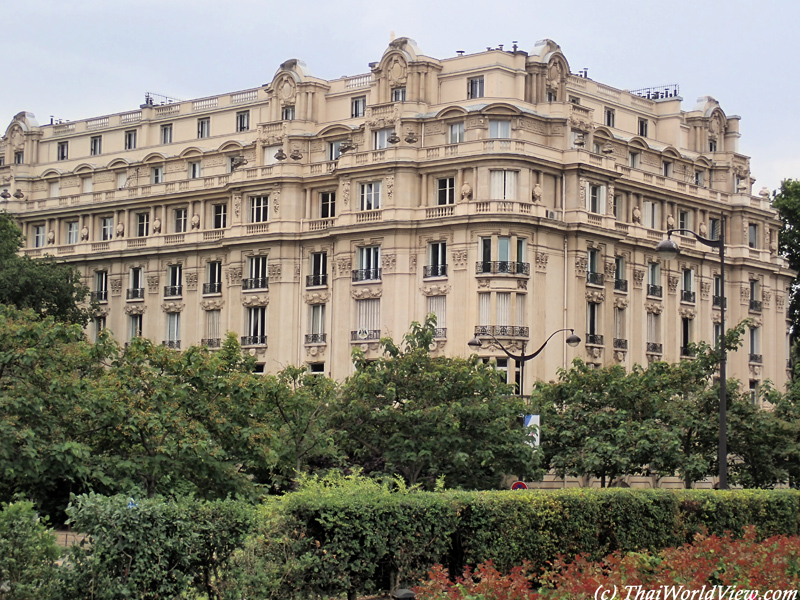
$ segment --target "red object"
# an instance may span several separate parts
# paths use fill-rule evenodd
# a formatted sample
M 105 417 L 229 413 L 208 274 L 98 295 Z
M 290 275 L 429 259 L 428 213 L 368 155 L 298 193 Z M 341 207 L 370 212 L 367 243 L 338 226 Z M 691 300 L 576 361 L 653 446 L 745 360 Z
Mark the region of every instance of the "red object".
M 512 484 L 511 489 L 514 490 L 523 490 L 528 489 L 528 486 L 522 481 L 517 481 Z

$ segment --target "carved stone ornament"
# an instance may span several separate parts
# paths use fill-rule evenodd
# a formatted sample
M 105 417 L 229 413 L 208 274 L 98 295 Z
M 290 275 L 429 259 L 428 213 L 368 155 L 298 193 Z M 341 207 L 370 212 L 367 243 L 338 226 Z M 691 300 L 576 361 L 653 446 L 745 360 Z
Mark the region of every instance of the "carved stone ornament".
M 614 279 L 616 274 L 616 265 L 615 261 L 605 261 L 605 276 L 610 279 Z
M 159 234 L 161 231 L 161 221 L 159 218 L 155 218 L 152 224 L 152 233 L 155 234 Z
M 769 289 L 765 288 L 762 291 L 762 299 L 763 305 L 765 308 L 769 308 L 770 304 L 771 296 L 771 292 Z
M 587 356 L 593 359 L 600 359 L 602 356 L 602 348 L 597 346 L 585 346 Z
M 465 182 L 461 188 L 461 197 L 462 201 L 466 201 L 471 199 L 473 194 L 471 185 Z
M 762 319 L 760 318 L 751 318 L 748 327 L 752 329 L 762 327 Z
M 749 367 L 751 378 L 756 378 L 754 379 L 760 378 L 762 368 L 758 365 L 754 364 L 750 364 Z
M 342 189 L 342 199 L 345 207 L 348 203 L 350 194 L 350 183 L 351 183 L 349 179 L 343 178 L 341 183 Z
M 336 263 L 337 271 L 339 276 L 350 276 L 350 272 L 352 267 L 352 260 L 350 256 L 343 256 L 336 259 Z
M 314 344 L 306 346 L 306 350 L 307 356 L 314 358 L 319 358 L 324 356 L 326 351 L 326 344 Z
M 94 317 L 107 317 L 110 313 L 110 307 L 106 306 L 102 306 L 95 308 L 93 312 Z
M 388 273 L 394 271 L 396 266 L 396 254 L 382 254 L 381 259 L 381 267 L 383 271 Z
M 55 242 L 55 232 L 52 230 L 50 230 L 47 235 L 47 244 L 52 246 Z
M 301 269 L 300 265 L 295 263 L 294 267 L 294 271 L 293 276 L 294 281 L 300 281 Z
M 586 201 L 588 181 L 582 178 L 579 181 L 579 187 L 580 207 L 586 207 Z
M 142 304 L 129 304 L 124 307 L 124 312 L 128 315 L 142 315 L 146 310 L 146 305 Z
M 783 295 L 777 294 L 776 295 L 776 306 L 778 310 L 782 311 L 784 308 L 785 299 Z
M 577 277 L 585 277 L 588 267 L 588 257 L 583 254 L 579 254 L 576 258 L 575 264 L 576 274 Z
M 181 302 L 163 302 L 162 305 L 162 310 L 167 313 L 178 313 L 183 311 L 185 304 Z
M 409 272 L 412 273 L 416 273 L 417 261 L 417 257 L 416 255 L 413 255 L 409 256 Z
M 389 83 L 392 87 L 405 84 L 407 77 L 407 66 L 404 60 L 398 56 L 394 56 L 388 64 L 387 63 L 386 71 Z
M 535 203 L 539 203 L 542 201 L 543 193 L 542 187 L 538 182 L 534 186 L 532 193 L 532 201 Z
M 467 261 L 468 254 L 467 250 L 454 250 L 451 254 L 453 261 L 455 269 L 465 269 Z
M 639 207 L 638 206 L 634 206 L 632 210 L 632 222 L 636 224 L 640 224 L 641 222 L 641 211 Z
M 490 285 L 490 283 L 488 279 L 478 279 L 477 284 L 478 289 L 489 289 Z
M 699 231 L 701 236 L 703 237 L 707 237 L 708 231 L 707 225 L 703 222 L 700 222 L 699 227 Z
M 229 287 L 237 285 L 241 285 L 242 275 L 242 270 L 241 266 L 231 266 L 226 269 L 226 274 L 228 281 L 228 285 Z
M 242 198 L 242 193 L 233 193 L 232 200 L 234 211 L 235 216 L 238 218 L 240 214 Z
M 548 259 L 549 257 L 547 253 L 543 252 L 535 252 L 535 263 L 536 269 L 543 271 L 547 270 Z
M 675 276 L 668 276 L 668 289 L 670 294 L 676 294 L 679 281 L 679 277 Z
M 667 225 L 669 229 L 670 229 L 674 228 L 675 224 L 675 220 L 672 214 L 668 214 L 670 215 L 667 215 Z
M 261 307 L 269 305 L 269 295 L 265 294 L 260 294 L 258 295 L 248 295 L 242 298 L 242 305 L 246 307 Z
M 270 201 L 272 202 L 273 206 L 274 213 L 277 214 L 279 213 L 280 205 L 280 189 L 275 189 L 270 195 Z
M 740 299 L 742 304 L 747 304 L 750 300 L 750 290 L 749 286 L 742 285 L 740 289 Z
M 645 302 L 645 309 L 647 313 L 657 314 L 661 314 L 663 311 L 663 305 L 659 303 L 655 302 Z
M 627 298 L 617 297 L 614 302 L 614 307 L 618 309 L 623 309 L 627 308 L 629 304 L 629 300 Z
M 645 274 L 645 271 L 641 269 L 633 269 L 633 280 L 635 288 L 641 288 Z
M 112 278 L 109 283 L 110 283 L 111 292 L 113 296 L 117 296 L 121 294 L 122 284 L 122 280 L 118 278 Z
M 598 304 L 603 302 L 605 298 L 605 293 L 601 291 L 586 291 L 585 295 L 587 302 L 591 303 Z
M 712 314 L 711 319 L 713 323 L 721 323 L 721 312 L 717 310 L 716 310 L 712 312 Z
M 386 177 L 385 182 L 387 201 L 388 205 L 392 203 L 393 196 L 394 180 L 394 175 Z
M 158 275 L 151 275 L 147 276 L 147 280 L 148 292 L 152 294 L 154 293 L 158 293 L 159 289 L 159 284 L 160 280 Z
M 617 362 L 623 362 L 625 359 L 625 352 L 620 350 L 616 350 L 614 353 L 614 360 Z
M 701 289 L 701 296 L 703 299 L 707 299 L 709 297 L 711 289 L 711 283 L 706 281 L 702 281 L 700 285 Z
M 280 263 L 273 264 L 268 264 L 268 276 L 272 282 L 277 282 L 281 280 L 282 274 L 282 268 Z
M 185 275 L 186 285 L 188 291 L 194 291 L 197 289 L 198 281 L 198 274 L 195 272 L 187 272 Z
M 351 290 L 351 297 L 355 299 L 367 299 L 380 298 L 382 295 L 382 288 L 359 287 Z
M 692 309 L 686 308 L 681 307 L 679 310 L 679 315 L 683 318 L 690 319 L 694 319 L 696 316 L 696 311 Z
M 84 226 L 81 230 L 81 240 L 86 242 L 89 238 L 89 231 L 88 227 Z
M 217 310 L 221 310 L 224 306 L 224 300 L 220 299 L 215 299 L 211 300 L 204 300 L 200 302 L 200 306 L 204 311 Z
M 199 215 L 195 213 L 192 217 L 191 222 L 191 229 L 194 230 L 198 230 L 200 226 L 200 217 Z
M 520 290 L 525 290 L 529 289 L 527 287 L 528 283 L 526 279 L 518 279 L 517 282 L 517 289 Z
M 323 304 L 327 303 L 330 299 L 330 294 L 326 292 L 315 292 L 313 293 L 308 293 L 304 295 L 304 299 L 307 304 L 314 305 Z
M 424 286 L 420 288 L 420 290 L 424 296 L 436 296 L 445 295 L 449 293 L 451 289 L 451 285 L 443 284 L 441 285 L 434 285 Z

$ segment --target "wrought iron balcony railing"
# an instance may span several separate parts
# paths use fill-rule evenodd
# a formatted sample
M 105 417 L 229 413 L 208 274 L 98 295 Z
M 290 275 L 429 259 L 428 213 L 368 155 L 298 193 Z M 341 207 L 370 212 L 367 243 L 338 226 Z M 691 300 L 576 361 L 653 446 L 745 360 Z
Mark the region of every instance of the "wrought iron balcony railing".
M 376 340 L 380 340 L 380 330 L 373 330 L 361 329 L 356 331 L 351 331 L 351 341 Z
M 696 299 L 696 293 L 693 291 L 682 290 L 681 295 L 681 301 L 689 303 L 695 303 Z
M 654 353 L 661 354 L 663 351 L 663 347 L 661 343 L 647 342 L 646 347 L 646 351 L 649 353 Z
M 164 340 L 166 341 L 162 341 L 162 346 L 172 349 L 180 349 L 181 341 L 179 340 Z
M 221 293 L 222 286 L 222 282 L 213 282 L 209 283 L 203 283 L 203 294 L 214 294 Z
M 626 350 L 628 349 L 628 339 L 614 338 L 613 341 L 613 346 L 615 349 Z
M 586 334 L 586 345 L 598 345 L 602 346 L 604 343 L 604 336 L 597 334 Z
M 761 312 L 762 310 L 763 303 L 762 301 L 754 300 L 750 300 L 749 306 L 750 310 L 750 311 L 757 312 Z
M 753 353 L 749 354 L 749 362 L 754 363 L 761 364 L 762 362 L 762 358 L 763 358 L 761 354 L 751 354 Z
M 164 286 L 164 295 L 167 297 L 178 297 L 182 295 L 182 285 L 175 286 Z
M 90 293 L 91 301 L 98 302 L 107 302 L 108 292 L 106 289 L 101 291 L 95 291 Z
M 476 264 L 476 274 L 495 274 L 530 275 L 530 263 L 510 261 L 478 261 Z
M 306 286 L 308 287 L 327 286 L 328 282 L 327 281 L 328 275 L 323 273 L 324 274 L 317 274 L 307 275 L 306 280 Z
M 145 294 L 145 288 L 130 288 L 126 290 L 126 295 L 127 299 L 140 299 L 144 298 Z
M 326 343 L 326 333 L 312 333 L 305 335 L 305 344 L 317 344 Z
M 241 336 L 241 345 L 244 346 L 267 345 L 267 338 L 266 334 L 261 336 Z
M 372 269 L 358 269 L 352 271 L 352 281 L 354 282 L 376 280 L 381 280 L 381 268 L 374 268 Z
M 724 303 L 727 308 L 727 305 L 726 300 L 723 296 L 715 295 L 714 295 L 712 299 L 712 305 L 715 307 L 722 307 Z
M 655 297 L 662 297 L 662 293 L 663 289 L 662 286 L 658 285 L 648 284 L 647 287 L 647 295 Z
M 221 348 L 221 338 L 208 338 L 201 340 L 201 344 L 209 348 Z
M 245 290 L 268 289 L 269 277 L 262 277 L 260 278 L 248 278 L 242 280 L 242 289 Z
M 680 353 L 681 357 L 691 357 L 695 356 L 695 351 L 693 347 L 686 345 L 688 346 L 681 346 Z
M 615 279 L 614 284 L 614 289 L 618 291 L 627 292 L 628 290 L 628 281 L 624 279 Z
M 586 276 L 586 280 L 588 284 L 597 285 L 604 285 L 604 274 L 596 272 L 587 272 Z
M 437 339 L 445 339 L 447 336 L 447 328 L 436 328 L 435 331 L 434 338 Z
M 427 265 L 423 267 L 423 278 L 440 277 L 447 277 L 447 264 L 441 264 L 439 265 Z
M 485 325 L 483 326 L 476 326 L 474 332 L 474 336 L 487 336 L 492 335 L 496 337 L 529 337 L 529 328 L 527 327 L 515 326 Z

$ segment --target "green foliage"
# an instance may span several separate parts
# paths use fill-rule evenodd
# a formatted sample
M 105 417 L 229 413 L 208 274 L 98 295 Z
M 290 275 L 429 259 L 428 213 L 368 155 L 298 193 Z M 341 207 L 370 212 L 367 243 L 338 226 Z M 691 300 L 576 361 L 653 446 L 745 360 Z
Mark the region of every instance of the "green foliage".
M 781 253 L 787 258 L 790 268 L 796 272 L 800 272 L 800 180 L 787 179 L 782 181 L 780 191 L 773 199 L 773 207 L 778 211 L 783 227 L 779 234 L 779 245 Z M 792 323 L 793 334 L 796 339 L 798 333 L 798 326 L 800 322 L 800 296 L 796 293 L 798 281 L 796 276 L 789 289 L 792 290 L 789 308 L 789 313 Z
M 91 312 L 80 306 L 90 290 L 82 283 L 80 274 L 73 266 L 55 261 L 52 257 L 33 259 L 26 256 L 20 256 L 16 253 L 21 249 L 23 237 L 19 228 L 8 214 L 0 212 L 0 303 L 14 306 L 20 309 L 30 309 L 42 316 L 46 315 L 61 321 L 85 325 Z
M 35 600 L 51 598 L 55 592 L 57 579 L 56 561 L 60 555 L 55 538 L 45 523 L 46 519 L 40 520 L 31 502 L 21 501 L 4 505 L 0 511 L 0 600 Z
M 391 475 L 398 474 L 410 485 L 422 484 L 432 489 L 437 479 L 444 476 L 449 487 L 496 488 L 504 475 L 513 474 L 530 478 L 540 474 L 538 453 L 530 446 L 528 434 L 518 423 L 518 418 L 525 410 L 520 398 L 512 395 L 510 386 L 505 385 L 492 367 L 481 363 L 475 356 L 466 359 L 431 356 L 429 350 L 435 330 L 435 319 L 431 314 L 423 326 L 414 322 L 401 350 L 389 338 L 381 341 L 387 356 L 368 362 L 358 349 L 353 352 L 357 372 L 344 383 L 338 428 L 347 434 L 342 444 L 353 462 L 364 467 L 366 471 Z

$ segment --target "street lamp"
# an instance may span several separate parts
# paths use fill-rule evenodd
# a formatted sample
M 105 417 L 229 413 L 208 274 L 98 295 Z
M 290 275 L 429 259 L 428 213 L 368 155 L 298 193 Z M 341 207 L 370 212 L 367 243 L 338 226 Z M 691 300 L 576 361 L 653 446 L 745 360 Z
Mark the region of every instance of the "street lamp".
M 725 314 L 726 308 L 725 285 L 725 255 L 724 248 L 725 216 L 722 215 L 718 239 L 711 239 L 703 237 L 688 229 L 667 229 L 667 239 L 662 241 L 657 245 L 656 250 L 663 259 L 669 260 L 675 258 L 679 253 L 679 246 L 671 237 L 672 233 L 690 234 L 698 241 L 707 246 L 719 249 L 721 299 L 720 303 L 721 313 L 720 323 L 721 329 L 719 370 L 720 374 L 719 401 L 719 450 L 718 460 L 719 466 L 718 481 L 718 489 L 728 489 L 727 478 L 727 429 L 726 406 L 727 387 L 726 376 L 727 352 L 725 344 Z
M 509 352 L 493 334 L 487 333 L 509 358 L 520 364 L 520 381 L 519 392 L 522 394 L 524 381 L 524 366 L 526 362 L 534 358 L 540 354 L 551 339 L 560 332 L 569 331 L 570 335 L 566 339 L 566 343 L 571 347 L 577 346 L 582 340 L 574 333 L 574 329 L 568 328 L 564 329 L 560 329 L 552 333 L 538 349 L 529 355 L 524 355 L 524 342 L 523 345 L 523 351 L 521 355 L 515 355 Z M 477 335 L 468 342 L 468 346 L 476 351 L 483 346 Z

